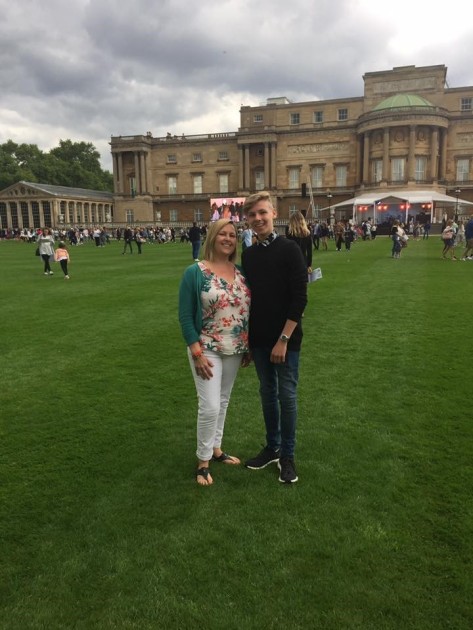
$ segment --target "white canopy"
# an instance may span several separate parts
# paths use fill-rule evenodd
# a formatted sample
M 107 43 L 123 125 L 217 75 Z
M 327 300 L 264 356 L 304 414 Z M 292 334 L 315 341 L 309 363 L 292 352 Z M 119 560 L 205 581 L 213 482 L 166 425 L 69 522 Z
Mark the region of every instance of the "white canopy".
M 425 203 L 442 202 L 457 205 L 457 198 L 434 191 L 408 190 L 401 190 L 399 191 L 391 191 L 368 193 L 338 203 L 331 206 L 333 208 L 345 206 L 370 205 L 384 201 L 390 198 L 397 199 L 411 204 L 416 203 Z M 458 198 L 458 204 L 473 205 L 472 202 Z

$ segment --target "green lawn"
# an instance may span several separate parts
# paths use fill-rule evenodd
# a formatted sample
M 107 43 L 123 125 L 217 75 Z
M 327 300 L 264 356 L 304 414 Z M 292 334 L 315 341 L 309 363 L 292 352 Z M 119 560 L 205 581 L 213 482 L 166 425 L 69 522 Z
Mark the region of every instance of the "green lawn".
M 321 266 L 323 279 L 310 285 L 301 365 L 297 462 L 300 481 L 291 487 L 278 483 L 276 466 L 259 471 L 213 464 L 214 486 L 202 489 L 194 482 L 196 397 L 177 318 L 177 288 L 183 270 L 191 261 L 190 244 L 145 245 L 142 256 L 123 256 L 117 242 L 98 250 L 93 244 L 71 249 L 70 281 L 64 280 L 57 264 L 53 277 L 45 277 L 31 244 L 0 242 L 2 285 L 0 331 L 2 353 L 0 401 L 0 629 L 9 629 L 255 629 L 469 629 L 473 626 L 472 550 L 473 530 L 472 497 L 471 322 L 473 261 L 444 261 L 439 237 L 410 243 L 401 260 L 391 259 L 389 239 L 355 243 L 352 252 L 315 252 L 314 267 Z M 256 376 L 252 366 L 239 374 L 229 410 L 224 448 L 243 459 L 256 454 L 264 440 Z

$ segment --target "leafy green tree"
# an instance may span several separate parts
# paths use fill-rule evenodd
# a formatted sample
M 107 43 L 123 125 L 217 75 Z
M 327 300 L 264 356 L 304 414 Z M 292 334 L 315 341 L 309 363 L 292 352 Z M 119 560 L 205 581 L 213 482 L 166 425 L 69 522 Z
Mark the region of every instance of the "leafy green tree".
M 70 140 L 60 140 L 59 145 L 48 152 L 41 151 L 35 144 L 18 144 L 9 139 L 5 144 L 0 144 L 0 190 L 21 180 L 32 182 L 100 190 L 113 191 L 113 175 L 108 171 L 102 169 L 100 165 L 100 154 L 92 143 L 82 142 L 74 142 Z

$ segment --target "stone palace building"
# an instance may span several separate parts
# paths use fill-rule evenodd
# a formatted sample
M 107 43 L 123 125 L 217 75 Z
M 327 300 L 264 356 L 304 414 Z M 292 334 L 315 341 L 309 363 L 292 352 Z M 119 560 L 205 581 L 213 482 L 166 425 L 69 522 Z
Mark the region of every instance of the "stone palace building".
M 173 223 L 209 221 L 211 204 L 215 202 L 219 207 L 230 199 L 240 200 L 252 192 L 265 189 L 271 191 L 277 202 L 279 217 L 284 220 L 295 210 L 306 210 L 309 217 L 332 218 L 376 216 L 378 223 L 389 217 L 428 215 L 435 223 L 445 214 L 469 214 L 469 202 L 473 202 L 473 87 L 448 87 L 446 65 L 423 67 L 407 66 L 364 74 L 364 96 L 295 103 L 284 97 L 268 98 L 265 104 L 241 107 L 239 130 L 226 133 L 206 133 L 188 136 L 167 134 L 164 138 L 151 134 L 111 137 L 114 183 L 114 223 Z

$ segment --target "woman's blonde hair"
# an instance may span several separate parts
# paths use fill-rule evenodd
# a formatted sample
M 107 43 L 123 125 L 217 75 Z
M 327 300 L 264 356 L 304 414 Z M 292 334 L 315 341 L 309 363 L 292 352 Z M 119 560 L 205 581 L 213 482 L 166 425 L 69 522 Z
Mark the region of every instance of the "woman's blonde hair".
M 310 231 L 308 227 L 304 217 L 300 211 L 297 211 L 291 215 L 289 220 L 288 233 L 289 235 L 299 237 L 306 237 L 310 235 Z
M 231 220 L 227 219 L 220 219 L 210 224 L 204 244 L 202 253 L 205 260 L 212 261 L 214 260 L 214 252 L 215 242 L 218 234 L 225 226 L 230 225 L 234 228 L 236 237 L 238 234 L 235 226 Z M 236 238 L 235 249 L 229 257 L 230 262 L 234 262 L 237 256 L 237 240 Z

